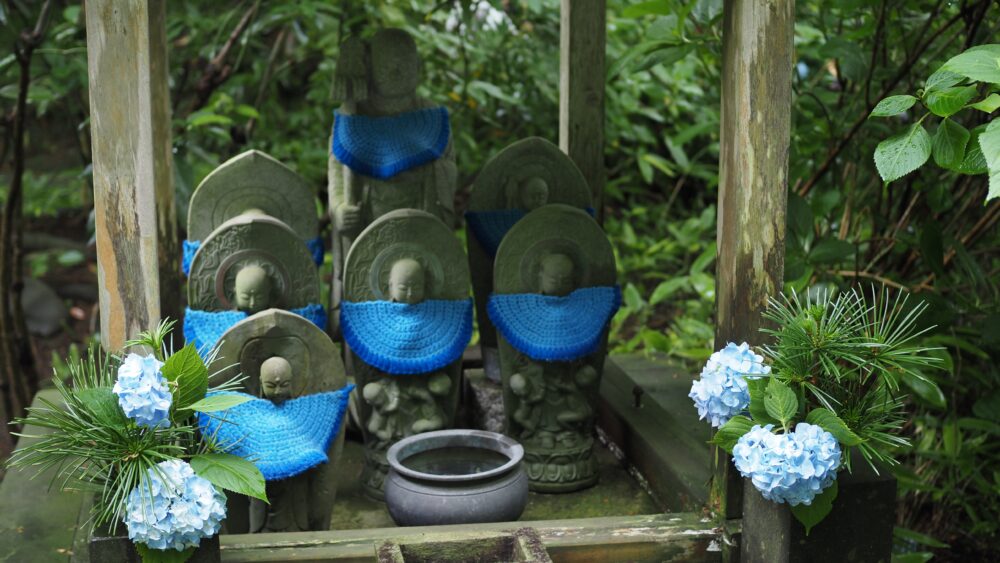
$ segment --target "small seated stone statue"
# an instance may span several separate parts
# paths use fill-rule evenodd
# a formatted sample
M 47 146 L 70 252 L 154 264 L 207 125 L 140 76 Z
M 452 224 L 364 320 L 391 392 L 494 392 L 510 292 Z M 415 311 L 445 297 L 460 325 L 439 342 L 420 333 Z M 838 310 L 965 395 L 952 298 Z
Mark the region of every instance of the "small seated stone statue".
M 519 182 L 513 179 L 509 180 L 507 185 L 508 205 L 508 209 L 521 209 L 529 212 L 548 203 L 549 190 L 548 185 L 544 178 L 537 176 L 532 176 Z

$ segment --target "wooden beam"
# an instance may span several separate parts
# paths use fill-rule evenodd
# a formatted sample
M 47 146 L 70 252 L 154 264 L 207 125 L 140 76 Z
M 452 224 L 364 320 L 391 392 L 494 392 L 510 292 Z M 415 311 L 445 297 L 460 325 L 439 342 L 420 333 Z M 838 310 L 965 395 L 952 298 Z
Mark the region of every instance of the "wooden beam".
M 724 14 L 720 171 L 717 230 L 716 321 L 716 348 L 730 341 L 761 344 L 761 312 L 765 309 L 768 297 L 777 295 L 783 288 L 784 237 L 786 226 L 787 172 L 790 136 L 792 71 L 794 62 L 794 0 L 733 0 L 725 3 Z M 729 518 L 741 517 L 742 483 L 724 452 L 717 451 L 713 483 L 713 507 L 719 515 Z
M 606 175 L 604 163 L 604 127 L 606 16 L 606 0 L 561 0 L 560 91 L 559 145 L 581 169 L 591 188 L 593 205 L 598 221 L 603 223 L 603 196 Z
M 97 253 L 102 345 L 108 350 L 119 350 L 127 339 L 153 327 L 165 314 L 176 316 L 180 300 L 179 262 L 173 184 L 165 27 L 165 0 L 87 0 L 86 13 Z

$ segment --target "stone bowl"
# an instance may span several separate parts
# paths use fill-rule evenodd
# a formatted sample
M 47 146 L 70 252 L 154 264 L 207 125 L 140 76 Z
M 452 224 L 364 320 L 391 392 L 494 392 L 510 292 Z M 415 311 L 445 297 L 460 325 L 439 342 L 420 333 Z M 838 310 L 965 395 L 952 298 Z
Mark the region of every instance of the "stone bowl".
M 523 447 L 511 438 L 498 433 L 465 429 L 451 429 L 424 433 L 402 439 L 388 449 L 387 458 L 390 468 L 384 487 L 384 495 L 391 518 L 400 526 L 416 526 L 516 521 L 522 513 L 528 500 L 528 478 L 522 466 Z

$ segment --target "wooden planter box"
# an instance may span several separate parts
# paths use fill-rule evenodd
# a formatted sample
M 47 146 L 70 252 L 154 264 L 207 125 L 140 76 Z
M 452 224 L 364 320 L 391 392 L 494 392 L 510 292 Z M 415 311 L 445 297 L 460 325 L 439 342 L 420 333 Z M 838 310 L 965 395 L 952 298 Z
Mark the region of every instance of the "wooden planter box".
M 91 562 L 108 562 L 141 563 L 141 559 L 134 545 L 128 538 L 123 528 L 119 525 L 111 534 L 106 530 L 95 530 L 88 543 L 88 553 Z M 201 544 L 187 561 L 187 563 L 221 563 L 219 536 L 217 535 L 210 538 L 202 540 Z

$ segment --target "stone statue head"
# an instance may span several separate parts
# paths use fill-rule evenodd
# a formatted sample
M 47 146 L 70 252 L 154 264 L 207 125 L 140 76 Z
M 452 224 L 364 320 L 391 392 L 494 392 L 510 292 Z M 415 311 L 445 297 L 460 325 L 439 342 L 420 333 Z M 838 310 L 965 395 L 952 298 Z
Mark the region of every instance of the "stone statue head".
M 574 263 L 567 255 L 559 253 L 553 253 L 545 256 L 540 260 L 538 290 L 542 295 L 565 296 L 569 294 L 575 289 L 574 270 Z
M 261 363 L 259 376 L 261 392 L 266 399 L 279 404 L 291 398 L 293 393 L 293 371 L 290 363 L 284 358 L 280 356 L 273 356 Z
M 527 211 L 531 211 L 547 203 L 549 192 L 549 187 L 545 180 L 536 176 L 528 179 L 520 184 L 518 192 L 518 199 L 517 203 L 519 207 Z
M 425 297 L 426 278 L 423 266 L 418 261 L 411 258 L 402 258 L 393 263 L 389 274 L 388 291 L 390 301 L 408 304 L 414 304 L 422 302 Z
M 370 41 L 370 66 L 372 87 L 378 95 L 391 98 L 414 94 L 419 83 L 421 62 L 415 42 L 408 33 L 400 29 L 390 28 L 378 31 Z
M 233 302 L 238 310 L 253 314 L 269 308 L 271 299 L 272 283 L 267 271 L 260 264 L 248 264 L 240 269 L 236 276 L 234 290 L 235 298 Z

